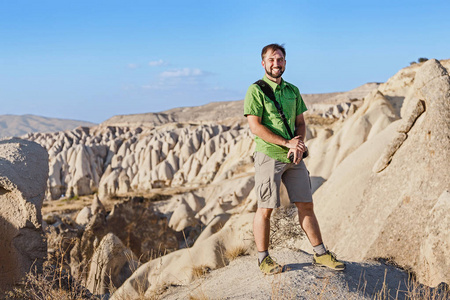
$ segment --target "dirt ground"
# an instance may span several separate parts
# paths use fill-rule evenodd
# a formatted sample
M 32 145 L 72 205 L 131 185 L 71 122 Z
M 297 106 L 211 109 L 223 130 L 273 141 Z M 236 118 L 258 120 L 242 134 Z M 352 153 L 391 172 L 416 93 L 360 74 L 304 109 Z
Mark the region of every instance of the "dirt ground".
M 346 262 L 346 271 L 334 271 L 311 265 L 312 255 L 305 252 L 284 249 L 270 253 L 279 263 L 284 264 L 285 272 L 273 276 L 263 275 L 257 267 L 256 258 L 252 256 L 240 257 L 232 262 L 227 267 L 213 271 L 192 283 L 186 286 L 170 287 L 160 295 L 162 299 L 373 299 L 378 295 L 388 297 L 380 299 L 404 299 L 407 288 L 408 273 L 393 266 L 374 261 L 362 263 Z

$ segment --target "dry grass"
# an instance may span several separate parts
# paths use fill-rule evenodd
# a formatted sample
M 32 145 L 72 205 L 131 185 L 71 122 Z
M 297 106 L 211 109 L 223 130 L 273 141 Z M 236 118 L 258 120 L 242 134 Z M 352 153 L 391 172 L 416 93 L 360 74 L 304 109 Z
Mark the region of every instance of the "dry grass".
M 326 277 L 314 284 L 309 286 L 307 291 L 301 291 L 307 299 L 332 299 L 333 295 L 340 299 L 343 296 L 350 300 L 368 299 L 379 300 L 397 300 L 401 299 L 412 300 L 450 300 L 450 290 L 447 284 L 441 283 L 438 287 L 433 288 L 420 284 L 411 277 L 406 284 L 406 290 L 402 290 L 400 285 L 393 287 L 388 286 L 387 279 L 387 271 L 386 269 L 383 281 L 380 288 L 372 293 L 366 291 L 367 283 L 365 279 L 360 280 L 359 287 L 355 293 L 348 290 L 346 295 L 338 295 L 334 286 L 330 281 L 330 277 Z M 297 299 L 298 289 L 289 282 L 283 281 L 283 277 L 278 274 L 276 274 L 271 284 L 271 299 L 279 300 L 283 299 Z
M 406 299 L 411 300 L 421 300 L 425 299 L 430 300 L 446 300 L 450 299 L 450 291 L 448 285 L 444 283 L 440 284 L 438 287 L 434 288 L 429 287 L 421 284 L 414 280 L 410 280 L 407 284 L 406 291 L 397 291 L 397 296 L 399 292 L 406 292 Z M 373 298 L 379 300 L 384 300 L 390 299 L 383 290 Z M 397 297 L 394 299 L 398 299 L 398 295 Z
M 249 255 L 248 254 L 248 248 L 242 245 L 229 249 L 227 249 L 224 256 L 228 261 L 232 261 L 241 256 Z
M 191 272 L 193 278 L 196 279 L 202 278 L 204 276 L 211 271 L 211 268 L 206 265 L 198 265 L 200 266 L 196 266 L 192 267 Z
M 23 282 L 17 286 L 5 296 L 5 299 L 41 300 L 65 300 L 88 299 L 99 299 L 94 296 L 83 286 L 79 280 L 71 276 L 60 268 L 50 265 L 46 265 L 42 273 L 38 273 L 34 271 L 30 271 L 26 276 Z

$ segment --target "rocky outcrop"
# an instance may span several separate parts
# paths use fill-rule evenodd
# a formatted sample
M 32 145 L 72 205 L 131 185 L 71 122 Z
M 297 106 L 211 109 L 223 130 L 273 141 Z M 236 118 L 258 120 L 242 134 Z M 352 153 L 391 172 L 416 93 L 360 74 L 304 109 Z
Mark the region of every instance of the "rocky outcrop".
M 108 233 L 101 241 L 99 245 L 96 249 L 91 261 L 86 287 L 94 294 L 106 294 L 118 287 L 136 270 L 139 265 L 138 259 L 136 257 L 129 249 L 124 246 L 120 239 L 111 233 Z
M 396 132 L 398 132 L 389 145 L 384 151 L 380 158 L 376 163 L 373 168 L 374 172 L 378 173 L 385 169 L 391 161 L 396 151 L 400 148 L 403 143 L 407 138 L 407 134 L 414 124 L 417 119 L 425 110 L 425 106 L 423 101 L 419 100 L 416 105 L 413 106 L 413 109 L 410 113 L 408 117 L 404 118 L 398 127 Z
M 377 89 L 367 95 L 362 106 L 351 116 L 343 123 L 336 124 L 331 128 L 321 128 L 306 142 L 310 150 L 310 157 L 306 159 L 311 176 L 328 179 L 337 166 L 350 154 L 363 144 L 385 128 L 399 117 L 395 115 L 394 110 L 388 99 Z
M 449 263 L 450 251 L 450 241 L 447 237 L 450 220 L 444 211 L 448 209 L 447 192 L 450 180 L 449 172 L 450 168 L 450 78 L 445 68 L 437 60 L 429 60 L 418 69 L 413 80 L 414 96 L 403 104 L 410 107 L 402 107 L 405 118 L 391 125 L 368 141 L 345 159 L 335 170 L 330 178 L 315 194 L 317 212 L 326 243 L 340 255 L 355 260 L 373 257 L 389 257 L 401 265 L 413 270 L 420 281 L 433 287 L 442 282 L 450 282 Z M 384 157 L 389 152 L 389 159 L 384 159 L 383 168 L 373 167 L 380 157 Z M 418 101 L 423 101 L 424 112 L 420 114 L 421 109 L 417 110 Z M 390 143 L 400 135 L 406 135 L 401 142 Z M 397 151 L 390 151 L 393 144 Z
M 39 270 L 42 266 L 43 261 L 47 254 L 47 245 L 43 233 L 41 224 L 42 222 L 41 209 L 44 198 L 48 173 L 48 155 L 46 150 L 36 143 L 30 141 L 14 138 L 15 139 L 0 140 L 0 244 L 0 288 L 4 288 L 18 281 L 33 267 Z

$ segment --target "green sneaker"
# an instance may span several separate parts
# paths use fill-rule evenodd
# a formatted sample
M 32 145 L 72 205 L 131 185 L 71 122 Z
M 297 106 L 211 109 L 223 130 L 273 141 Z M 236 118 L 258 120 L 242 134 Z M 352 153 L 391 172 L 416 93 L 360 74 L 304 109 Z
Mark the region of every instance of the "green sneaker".
M 282 272 L 282 266 L 277 263 L 268 255 L 264 259 L 259 265 L 260 268 L 263 273 L 268 275 L 280 273 Z
M 336 256 L 333 252 L 327 251 L 326 253 L 320 256 L 316 254 L 314 254 L 313 261 L 314 259 L 313 264 L 318 266 L 327 267 L 334 270 L 338 270 L 340 271 L 345 270 L 345 264 L 342 262 L 337 260 Z

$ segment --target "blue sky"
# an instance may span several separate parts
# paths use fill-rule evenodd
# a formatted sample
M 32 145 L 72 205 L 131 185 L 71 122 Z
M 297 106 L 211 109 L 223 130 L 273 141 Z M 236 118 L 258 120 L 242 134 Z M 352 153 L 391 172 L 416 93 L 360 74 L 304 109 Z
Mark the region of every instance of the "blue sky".
M 260 55 L 261 48 L 268 43 L 285 43 L 287 64 L 284 79 L 298 86 L 303 93 L 321 93 L 351 90 L 367 82 L 384 82 L 402 68 L 421 57 L 444 59 L 450 58 L 450 1 L 250 1 L 100 1 L 72 1 L 0 0 L 0 114 L 32 114 L 50 117 L 84 120 L 99 123 L 115 115 L 163 111 L 174 107 L 202 105 L 214 101 L 242 100 L 250 84 L 263 76 Z

